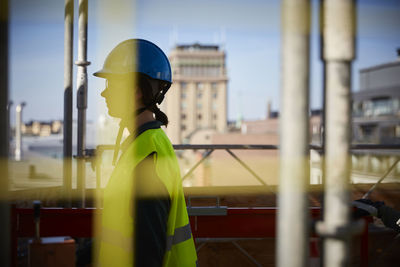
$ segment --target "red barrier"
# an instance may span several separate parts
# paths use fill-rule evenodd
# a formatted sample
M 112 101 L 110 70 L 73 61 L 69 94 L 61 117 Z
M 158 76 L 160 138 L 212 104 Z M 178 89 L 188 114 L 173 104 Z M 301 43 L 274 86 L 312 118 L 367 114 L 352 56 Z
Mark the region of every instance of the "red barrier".
M 227 215 L 221 216 L 191 216 L 190 220 L 193 236 L 196 238 L 256 238 L 275 237 L 276 216 L 277 208 L 260 208 L 227 208 Z M 96 209 L 75 209 L 53 208 L 42 208 L 40 214 L 40 237 L 60 236 L 83 237 L 92 237 L 92 219 Z M 18 209 L 13 207 L 11 211 L 12 229 L 12 252 L 13 266 L 16 266 L 18 238 L 34 236 L 34 230 L 33 209 Z M 361 248 L 362 266 L 368 266 L 368 231 L 366 226 L 362 235 L 362 239 Z M 320 212 L 320 208 L 310 208 L 311 218 L 318 219 Z

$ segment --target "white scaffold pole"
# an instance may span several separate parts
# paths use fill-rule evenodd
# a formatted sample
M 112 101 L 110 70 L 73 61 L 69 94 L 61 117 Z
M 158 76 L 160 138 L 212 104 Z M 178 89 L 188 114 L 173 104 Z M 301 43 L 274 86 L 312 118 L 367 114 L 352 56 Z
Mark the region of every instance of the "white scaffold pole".
M 74 4 L 74 0 L 65 0 L 64 32 L 64 109 L 63 132 L 63 180 L 64 194 L 66 207 L 71 207 L 72 176 L 72 155 L 73 113 L 73 47 L 73 32 Z
M 77 189 L 80 200 L 80 207 L 85 207 L 86 175 L 85 158 L 86 140 L 86 120 L 87 98 L 88 79 L 87 78 L 87 66 L 91 64 L 87 60 L 87 36 L 88 14 L 88 0 L 79 0 L 79 16 L 78 29 L 79 33 L 78 48 L 78 60 L 75 64 L 77 65 L 77 98 L 78 120 L 77 149 Z
M 10 208 L 8 198 L 9 188 L 8 184 L 9 180 L 8 162 L 9 158 L 9 119 L 7 110 L 9 98 L 8 82 L 9 78 L 9 0 L 0 1 L 0 219 L 0 266 L 11 266 L 10 241 L 11 226 L 10 223 Z
M 355 33 L 355 4 L 353 0 L 322 0 L 323 10 L 323 58 L 326 64 L 326 151 L 325 155 L 326 165 L 326 176 L 324 206 L 324 222 L 317 224 L 317 231 L 324 239 L 324 266 L 329 267 L 348 266 L 350 257 L 350 243 L 352 235 L 360 229 L 360 225 L 350 223 L 350 196 L 349 185 L 351 162 L 350 154 L 351 138 L 351 63 L 355 55 L 355 47 L 354 43 Z
M 22 114 L 23 108 L 24 108 L 26 104 L 25 102 L 22 102 L 16 106 L 16 116 L 15 135 L 15 149 L 14 154 L 16 162 L 17 161 L 21 161 L 23 156 L 22 139 L 22 122 L 23 124 Z
M 282 111 L 281 116 L 280 173 L 278 206 L 279 210 L 277 224 L 278 228 L 277 251 L 277 266 L 284 267 L 308 267 L 309 215 L 307 196 L 309 181 L 309 53 L 310 17 L 310 2 L 306 0 L 284 0 L 282 4 L 282 52 L 281 103 Z

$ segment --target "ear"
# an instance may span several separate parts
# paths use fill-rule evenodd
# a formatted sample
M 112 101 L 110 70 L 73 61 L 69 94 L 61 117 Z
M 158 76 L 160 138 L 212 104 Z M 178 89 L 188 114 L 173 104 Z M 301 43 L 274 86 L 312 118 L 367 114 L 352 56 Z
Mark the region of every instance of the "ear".
M 142 101 L 143 95 L 141 90 L 138 86 L 136 89 L 135 87 L 135 100 L 138 101 Z

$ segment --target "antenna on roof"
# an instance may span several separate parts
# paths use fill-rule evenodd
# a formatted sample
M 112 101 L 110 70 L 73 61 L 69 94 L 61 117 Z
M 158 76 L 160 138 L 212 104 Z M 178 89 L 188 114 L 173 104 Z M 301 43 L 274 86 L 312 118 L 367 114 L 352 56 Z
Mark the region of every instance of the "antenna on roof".
M 238 111 L 237 115 L 236 128 L 241 128 L 243 119 L 243 110 L 242 93 L 241 91 L 237 91 Z
M 272 106 L 272 102 L 270 98 L 267 98 L 267 106 L 266 115 L 266 119 L 270 119 L 271 117 Z
M 226 31 L 225 26 L 222 26 L 220 29 L 220 48 L 223 52 L 225 50 L 226 40 Z
M 169 43 L 170 47 L 176 47 L 178 42 L 178 29 L 176 25 L 174 25 L 171 32 L 170 31 L 169 39 Z

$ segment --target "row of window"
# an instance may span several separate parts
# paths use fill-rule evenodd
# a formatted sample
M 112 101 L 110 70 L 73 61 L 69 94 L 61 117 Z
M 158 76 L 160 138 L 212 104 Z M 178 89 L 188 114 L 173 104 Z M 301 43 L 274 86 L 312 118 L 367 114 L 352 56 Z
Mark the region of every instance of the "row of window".
M 181 119 L 184 120 L 188 117 L 187 116 L 184 112 L 182 115 L 181 113 Z M 202 120 L 203 115 L 202 114 L 198 114 L 197 117 L 198 120 Z M 217 114 L 214 113 L 212 118 L 215 120 L 218 118 Z
M 220 66 L 185 66 L 174 70 L 174 74 L 180 74 L 184 76 L 197 77 L 217 77 L 223 75 L 223 68 Z
M 196 96 L 199 100 L 200 99 L 202 98 L 204 94 L 203 83 L 197 83 L 196 86 Z M 187 97 L 188 92 L 187 91 L 186 83 L 181 83 L 181 93 L 180 98 L 182 99 L 186 99 Z M 217 87 L 217 83 L 212 83 L 211 85 L 212 89 L 212 93 L 211 95 L 213 99 L 217 99 L 218 97 Z
M 186 110 L 187 108 L 187 102 L 183 101 L 181 101 L 181 108 L 182 110 Z M 202 109 L 203 105 L 203 103 L 201 102 L 197 102 L 196 106 L 198 110 L 199 109 Z M 213 101 L 212 104 L 212 108 L 213 110 L 217 110 L 217 106 L 218 107 L 216 102 Z
M 353 103 L 353 115 L 357 117 L 371 117 L 389 115 L 400 115 L 400 99 L 395 99 L 387 97 L 383 97 L 377 98 L 371 100 L 363 101 L 358 101 Z
M 393 143 L 394 139 L 400 139 L 400 125 L 392 125 L 380 126 L 377 124 L 368 124 L 366 125 L 361 125 L 357 127 L 353 133 L 353 138 L 357 140 L 355 141 L 368 143 L 370 142 L 379 143 Z M 396 143 L 399 141 L 395 141 Z
M 196 89 L 203 89 L 204 87 L 204 83 L 200 82 L 197 82 L 195 85 Z M 182 90 L 184 89 L 187 89 L 187 84 L 188 86 L 187 82 L 182 82 L 181 81 L 180 86 Z M 211 88 L 215 90 L 217 89 L 218 83 L 214 82 L 211 83 Z
M 183 131 L 187 130 L 187 126 L 184 124 L 181 125 L 181 130 Z M 214 122 L 211 126 L 212 129 L 216 129 L 217 127 L 217 126 Z
M 187 93 L 186 91 L 182 91 L 181 94 L 181 99 L 186 99 L 187 97 Z M 203 95 L 203 92 L 197 92 L 197 95 L 196 95 L 198 99 L 202 99 Z M 217 92 L 213 92 L 212 94 L 212 98 L 215 99 L 219 98 L 218 97 L 218 96 Z

